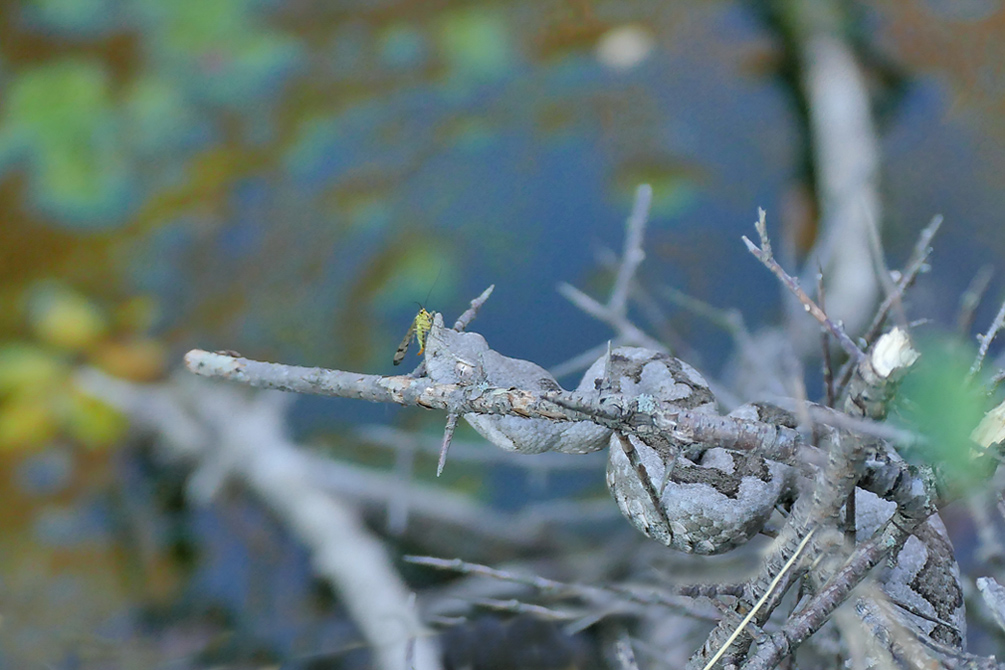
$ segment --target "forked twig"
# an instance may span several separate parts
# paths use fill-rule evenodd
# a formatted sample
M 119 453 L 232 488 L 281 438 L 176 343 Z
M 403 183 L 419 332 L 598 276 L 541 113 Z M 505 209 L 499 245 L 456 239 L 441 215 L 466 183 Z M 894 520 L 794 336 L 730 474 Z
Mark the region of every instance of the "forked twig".
M 649 348 L 659 351 L 668 351 L 665 345 L 647 334 L 628 318 L 628 297 L 639 266 L 645 257 L 643 248 L 644 232 L 648 220 L 652 197 L 652 188 L 647 184 L 642 184 L 637 188 L 632 212 L 626 222 L 626 233 L 623 253 L 616 274 L 611 294 L 606 303 L 602 303 L 564 281 L 557 286 L 560 294 L 589 315 L 611 326 L 617 332 L 617 340 L 622 343 Z M 561 372 L 572 372 L 572 362 L 582 363 L 586 355 L 582 355 L 560 365 Z
M 762 208 L 758 208 L 759 218 L 755 225 L 760 239 L 761 247 L 757 246 L 744 235 L 742 238 L 749 251 L 759 260 L 796 296 L 807 311 L 832 334 L 841 346 L 852 359 L 859 361 L 865 356 L 864 352 L 853 342 L 841 326 L 833 322 L 826 314 L 805 292 L 799 285 L 798 280 L 790 275 L 775 261 L 766 228 L 766 213 Z
M 880 305 L 872 322 L 862 338 L 868 346 L 878 336 L 889 312 L 902 297 L 904 293 L 914 282 L 919 274 L 928 269 L 927 262 L 932 252 L 931 244 L 932 240 L 939 230 L 944 220 L 941 215 L 936 215 L 920 233 L 906 267 L 902 272 L 896 284 L 897 291 L 887 295 Z
M 653 338 L 632 323 L 625 314 L 619 312 L 608 305 L 603 304 L 568 283 L 562 282 L 557 287 L 560 294 L 589 315 L 609 325 L 617 331 L 621 340 L 636 346 L 640 346 L 659 351 L 666 351 L 666 346 Z
M 878 308 L 872 322 L 861 339 L 866 347 L 870 346 L 880 333 L 889 312 L 897 301 L 901 299 L 905 291 L 912 286 L 918 275 L 928 268 L 927 261 L 932 252 L 931 242 L 943 223 L 943 217 L 937 214 L 921 232 L 906 266 L 896 283 L 896 290 L 886 296 Z M 857 361 L 852 358 L 841 367 L 836 386 L 836 395 L 842 394 L 853 374 Z

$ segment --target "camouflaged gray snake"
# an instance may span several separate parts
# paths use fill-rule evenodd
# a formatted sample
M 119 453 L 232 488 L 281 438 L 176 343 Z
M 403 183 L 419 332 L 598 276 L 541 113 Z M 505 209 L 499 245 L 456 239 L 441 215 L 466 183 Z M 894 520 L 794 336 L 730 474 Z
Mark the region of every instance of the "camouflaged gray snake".
M 579 454 L 608 448 L 607 484 L 622 513 L 645 535 L 675 549 L 689 553 L 718 554 L 745 543 L 762 529 L 778 504 L 794 496 L 795 468 L 748 453 L 732 451 L 712 445 L 679 444 L 668 437 L 648 445 L 635 435 L 619 436 L 609 429 L 591 422 L 563 422 L 507 416 L 468 414 L 464 418 L 485 438 L 503 449 L 531 454 L 552 451 Z M 925 616 L 904 614 L 911 624 L 939 641 L 961 649 L 965 638 L 964 607 L 958 567 L 941 520 L 933 516 L 914 533 L 878 577 L 887 596 Z M 618 347 L 588 368 L 576 392 L 597 398 L 603 384 L 608 392 L 678 408 L 716 413 L 716 400 L 702 376 L 688 364 L 666 354 L 635 347 Z M 428 375 L 434 382 L 524 389 L 538 393 L 561 388 L 548 372 L 532 362 L 506 357 L 491 349 L 481 335 L 444 329 L 441 316 L 437 314 L 426 344 L 425 359 Z M 896 505 L 858 488 L 856 496 L 858 537 L 868 537 L 892 515 Z M 747 419 L 786 421 L 784 412 L 764 418 L 765 406 L 744 405 L 729 415 Z M 653 488 L 648 490 L 618 441 L 629 439 Z

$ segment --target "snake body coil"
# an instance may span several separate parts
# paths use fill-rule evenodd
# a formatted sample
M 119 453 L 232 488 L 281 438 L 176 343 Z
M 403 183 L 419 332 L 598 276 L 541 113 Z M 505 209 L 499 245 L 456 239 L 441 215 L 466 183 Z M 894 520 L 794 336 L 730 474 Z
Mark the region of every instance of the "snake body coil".
M 681 552 L 717 554 L 744 544 L 761 530 L 777 506 L 794 496 L 796 475 L 792 467 L 751 454 L 724 449 L 715 445 L 679 443 L 670 435 L 644 441 L 634 434 L 621 435 L 591 422 L 563 422 L 507 416 L 468 414 L 464 418 L 489 441 L 506 450 L 534 454 L 551 450 L 567 453 L 587 453 L 608 447 L 607 484 L 622 513 L 641 533 Z M 923 633 L 962 649 L 965 634 L 965 619 L 959 570 L 941 520 L 933 516 L 915 532 L 878 578 L 892 601 L 910 608 L 902 615 Z M 621 346 L 591 365 L 576 390 L 587 397 L 610 393 L 638 402 L 656 403 L 669 410 L 676 408 L 716 413 L 716 401 L 703 377 L 690 365 L 661 352 Z M 426 371 L 434 382 L 546 392 L 561 389 L 556 380 L 544 369 L 529 361 L 507 357 L 491 349 L 481 335 L 444 329 L 441 315 L 436 315 L 426 344 Z M 893 504 L 865 491 L 857 490 L 857 536 L 865 539 L 893 515 Z M 760 421 L 763 406 L 745 405 L 731 415 Z M 775 411 L 769 421 L 792 421 L 785 412 Z

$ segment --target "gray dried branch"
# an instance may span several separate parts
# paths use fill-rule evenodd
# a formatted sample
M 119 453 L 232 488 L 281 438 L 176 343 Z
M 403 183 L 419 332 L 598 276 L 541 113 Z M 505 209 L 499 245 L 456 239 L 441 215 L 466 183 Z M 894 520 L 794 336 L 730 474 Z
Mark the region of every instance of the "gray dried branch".
M 446 559 L 424 556 L 406 556 L 404 560 L 418 565 L 470 575 L 475 575 L 529 586 L 546 596 L 581 599 L 597 608 L 602 608 L 610 613 L 624 612 L 626 608 L 617 606 L 616 603 L 629 603 L 646 607 L 659 606 L 698 620 L 718 621 L 717 612 L 712 608 L 695 603 L 693 598 L 707 595 L 714 590 L 713 586 L 697 587 L 682 586 L 678 589 L 663 587 L 636 587 L 624 585 L 596 585 L 552 580 L 535 575 L 526 575 L 457 559 Z
M 820 203 L 821 240 L 817 244 L 817 253 L 826 269 L 832 315 L 857 329 L 867 316 L 862 310 L 872 306 L 877 294 L 876 276 L 870 264 L 870 227 L 882 221 L 882 200 L 879 193 L 880 157 L 879 139 L 873 119 L 867 75 L 837 23 L 844 10 L 836 8 L 836 3 L 817 3 L 810 5 L 790 2 L 787 6 L 796 18 L 794 29 L 802 78 L 801 88 L 806 98 L 812 142 L 813 160 Z
M 441 475 L 446 462 L 448 452 L 456 427 L 459 417 L 457 413 L 448 413 L 437 464 L 436 474 L 437 478 Z
M 471 301 L 467 310 L 458 317 L 453 326 L 453 330 L 461 331 L 465 330 L 475 318 L 479 310 L 489 298 L 494 290 L 494 283 L 486 289 L 477 297 Z
M 1005 325 L 1005 303 L 1004 301 L 986 333 L 977 336 L 980 343 L 979 349 L 974 361 L 968 373 L 968 378 L 972 379 L 980 370 L 989 348 L 991 344 Z
M 309 550 L 315 571 L 337 590 L 374 651 L 374 665 L 385 670 L 406 670 L 406 656 L 411 655 L 415 670 L 438 670 L 441 664 L 434 639 L 428 635 L 413 606 L 411 594 L 387 556 L 384 545 L 366 528 L 353 504 L 318 485 L 314 478 L 314 462 L 286 437 L 285 414 L 288 399 L 276 394 L 246 394 L 235 388 L 207 384 L 190 377 L 175 380 L 175 385 L 140 385 L 114 379 L 94 370 L 80 376 L 88 390 L 127 414 L 135 425 L 161 436 L 163 443 L 198 465 L 189 482 L 189 493 L 206 503 L 229 476 L 237 478 L 266 503 Z
M 618 270 L 607 306 L 614 312 L 623 315 L 627 314 L 627 305 L 630 288 L 639 266 L 646 257 L 642 247 L 652 201 L 652 187 L 648 184 L 642 184 L 637 188 L 632 211 L 626 222 L 626 232 L 621 264 Z
M 611 294 L 606 304 L 601 303 L 568 283 L 560 283 L 557 288 L 560 294 L 589 315 L 611 326 L 615 331 L 618 344 L 640 346 L 659 351 L 667 351 L 667 346 L 647 334 L 628 319 L 628 299 L 631 288 L 635 282 L 636 272 L 646 256 L 642 247 L 652 199 L 652 188 L 647 184 L 642 184 L 637 189 L 631 214 L 627 219 L 624 246 Z M 559 370 L 563 372 L 577 370 L 572 365 L 583 362 L 585 354 L 559 365 Z
M 616 332 L 619 340 L 622 344 L 645 347 L 657 351 L 667 351 L 666 346 L 653 338 L 632 323 L 627 316 L 608 305 L 603 304 L 571 285 L 563 282 L 559 284 L 557 288 L 558 292 L 579 308 L 591 316 L 611 326 Z
M 961 337 L 967 336 L 974 323 L 976 311 L 989 286 L 994 273 L 993 266 L 985 265 L 979 269 L 960 298 L 959 309 L 957 319 L 957 331 Z
M 825 328 L 820 330 L 821 345 L 821 360 L 823 376 L 823 385 L 825 405 L 829 407 L 833 407 L 835 400 L 835 393 L 833 367 L 828 332 Z M 823 269 L 818 267 L 817 278 L 817 296 L 821 309 L 826 311 L 826 293 L 823 280 Z
M 919 274 L 928 268 L 927 261 L 932 252 L 931 242 L 943 223 L 943 217 L 937 214 L 921 232 L 906 266 L 900 273 L 895 292 L 887 295 L 878 308 L 870 325 L 860 339 L 866 347 L 870 346 L 880 334 L 887 317 L 894 304 L 901 299 L 907 289 L 911 287 Z M 836 392 L 838 396 L 842 395 L 854 371 L 856 361 L 853 357 L 843 365 L 837 376 Z
M 626 629 L 620 626 L 614 644 L 614 655 L 618 663 L 618 667 L 622 670 L 639 670 L 630 638 Z
M 798 281 L 784 270 L 774 258 L 766 228 L 766 215 L 765 210 L 758 208 L 759 217 L 755 224 L 761 246 L 757 246 L 744 235 L 742 238 L 749 251 L 769 269 L 798 299 L 806 311 L 810 313 L 820 324 L 826 328 L 850 357 L 857 361 L 863 358 L 864 354 L 848 336 L 843 327 L 833 322 L 827 315 L 805 292 L 799 285 Z
M 604 402 L 587 399 L 573 392 L 553 391 L 538 394 L 520 389 L 484 388 L 432 383 L 428 378 L 413 379 L 407 376 L 386 377 L 342 371 L 267 363 L 196 350 L 186 354 L 186 363 L 191 371 L 204 376 L 235 381 L 257 387 L 409 405 L 461 414 L 469 413 L 506 415 L 562 421 L 591 421 L 615 430 L 646 436 L 664 434 L 689 443 L 715 443 L 730 449 L 753 451 L 767 458 L 806 468 L 822 460 L 819 454 L 797 431 L 769 423 L 680 409 L 670 412 L 655 407 L 652 412 L 642 412 L 629 401 L 616 395 L 606 397 Z M 889 481 L 890 475 L 885 471 L 873 477 L 878 481 Z M 914 476 L 905 476 L 900 481 L 905 488 L 914 481 Z

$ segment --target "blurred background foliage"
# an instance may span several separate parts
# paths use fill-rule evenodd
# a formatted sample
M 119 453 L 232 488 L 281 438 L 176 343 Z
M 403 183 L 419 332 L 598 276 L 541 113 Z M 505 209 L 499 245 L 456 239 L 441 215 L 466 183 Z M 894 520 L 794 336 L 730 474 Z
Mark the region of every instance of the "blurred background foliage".
M 340 650 L 331 667 L 352 667 L 354 634 L 328 593 L 312 582 L 307 558 L 260 507 L 236 494 L 212 509 L 190 510 L 183 496 L 184 473 L 156 463 L 114 411 L 77 390 L 73 371 L 84 363 L 137 382 L 162 379 L 190 347 L 237 350 L 253 358 L 389 373 L 392 353 L 420 301 L 452 318 L 490 282 L 498 288 L 475 326 L 506 353 L 552 365 L 605 340 L 609 331 L 563 302 L 552 289 L 559 280 L 597 289 L 608 284 L 595 256 L 600 248 L 620 248 L 623 221 L 638 183 L 653 183 L 655 199 L 644 278 L 652 287 L 675 286 L 717 305 L 740 307 L 753 325 L 772 318 L 779 306 L 774 281 L 748 257 L 739 240 L 762 205 L 798 252 L 813 240 L 812 172 L 781 5 L 770 0 L 648 3 L 615 1 L 457 2 L 262 0 L 8 0 L 0 5 L 0 515 L 2 519 L 0 667 L 181 667 L 308 658 L 312 650 Z M 846 32 L 873 74 L 883 135 L 887 252 L 903 260 L 917 230 L 937 211 L 947 216 L 934 267 L 914 294 L 928 316 L 948 321 L 974 269 L 1005 258 L 1001 177 L 1005 172 L 1005 8 L 995 0 L 891 0 L 863 6 L 846 2 Z M 376 465 L 394 456 L 369 452 L 347 437 L 346 424 L 362 420 L 439 430 L 434 420 L 386 408 L 303 398 L 296 405 L 292 429 L 302 438 L 327 439 L 335 453 Z M 504 468 L 454 482 L 506 508 L 546 494 Z M 673 327 L 696 346 L 696 364 L 718 372 L 729 338 L 685 313 L 672 313 Z M 602 473 L 564 488 L 602 492 Z

